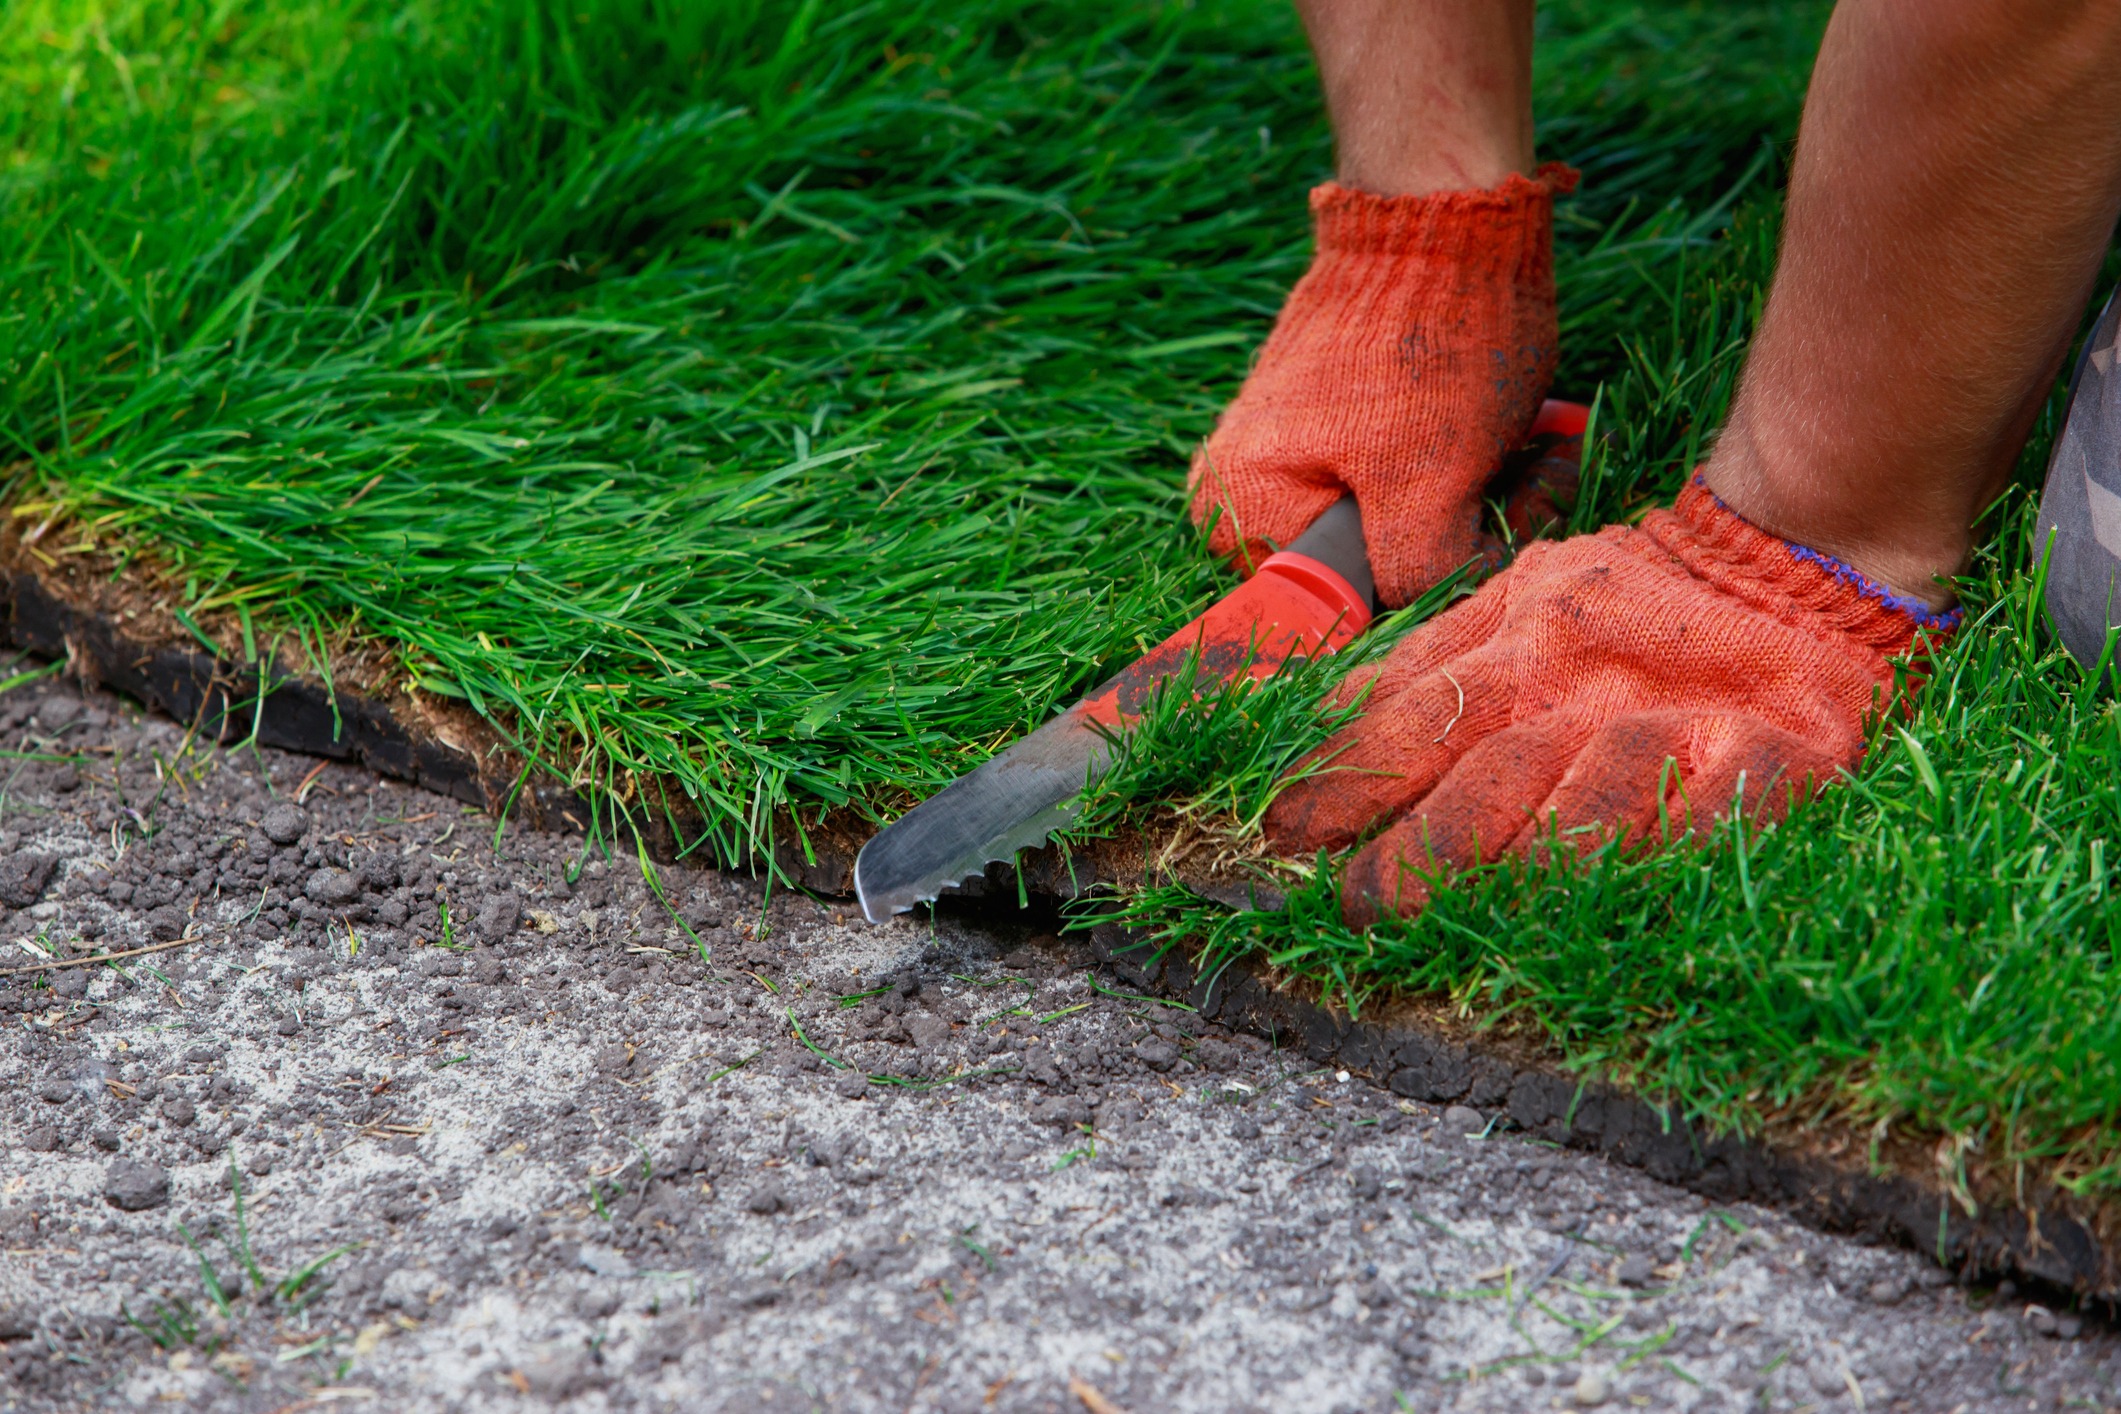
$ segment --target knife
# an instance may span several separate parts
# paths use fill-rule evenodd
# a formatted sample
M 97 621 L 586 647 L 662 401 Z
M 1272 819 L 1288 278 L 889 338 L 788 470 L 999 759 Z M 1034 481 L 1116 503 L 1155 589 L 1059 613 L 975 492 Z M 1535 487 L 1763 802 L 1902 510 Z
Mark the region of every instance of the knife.
M 1355 500 L 1344 496 L 1285 549 L 1265 559 L 1250 579 L 1066 711 L 925 800 L 869 840 L 857 855 L 854 876 L 857 899 L 870 922 L 883 922 L 1045 841 L 1079 816 L 1083 796 L 1112 768 L 1119 739 L 1134 723 L 1157 689 L 1193 660 L 1202 679 L 1268 678 L 1294 659 L 1324 656 L 1350 644 L 1368 627 L 1374 615 L 1374 588 Z M 1545 490 L 1571 482 L 1589 410 L 1549 399 L 1533 423 L 1525 452 L 1514 459 L 1522 482 L 1526 467 Z

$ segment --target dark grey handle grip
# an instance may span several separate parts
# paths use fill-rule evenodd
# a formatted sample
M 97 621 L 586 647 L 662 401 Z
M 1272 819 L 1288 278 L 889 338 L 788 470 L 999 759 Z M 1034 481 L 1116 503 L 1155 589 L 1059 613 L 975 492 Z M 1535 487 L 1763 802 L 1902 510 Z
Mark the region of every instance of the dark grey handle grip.
M 1315 520 L 1310 527 L 1286 547 L 1289 551 L 1302 554 L 1329 567 L 1346 579 L 1369 604 L 1374 612 L 1376 605 L 1374 579 L 1367 556 L 1359 508 L 1353 496 L 1344 496 Z

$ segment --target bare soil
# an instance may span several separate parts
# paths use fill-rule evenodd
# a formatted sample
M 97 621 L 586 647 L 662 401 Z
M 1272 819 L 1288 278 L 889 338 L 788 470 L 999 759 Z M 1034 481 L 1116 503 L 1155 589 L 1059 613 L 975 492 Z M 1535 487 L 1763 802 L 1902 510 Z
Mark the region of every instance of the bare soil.
M 0 698 L 0 947 L 0 1245 L 0 1409 L 1070 1410 L 2045 1409 L 2120 1405 L 2121 1338 L 2039 1293 L 1961 1289 L 1915 1255 L 1820 1235 L 1752 1206 L 1722 1208 L 1604 1161 L 1512 1136 L 1500 1114 L 1419 1104 L 1130 990 L 1044 924 L 969 913 L 869 927 L 846 904 L 767 890 L 754 878 L 611 859 L 358 769 L 265 750 L 212 748 L 106 694 L 38 683 Z M 116 962 L 55 968 L 52 962 L 169 944 Z

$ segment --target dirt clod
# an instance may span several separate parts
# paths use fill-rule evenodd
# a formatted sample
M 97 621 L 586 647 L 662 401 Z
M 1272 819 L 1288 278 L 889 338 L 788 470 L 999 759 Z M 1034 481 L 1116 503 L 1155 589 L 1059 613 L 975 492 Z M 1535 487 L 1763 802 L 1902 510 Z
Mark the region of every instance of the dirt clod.
M 309 817 L 300 807 L 283 802 L 271 806 L 259 818 L 259 829 L 271 843 L 284 848 L 298 844 L 309 828 Z
M 1180 1057 L 1179 1048 L 1171 1042 L 1161 1039 L 1151 1039 L 1139 1043 L 1135 1049 L 1143 1064 L 1153 1071 L 1168 1072 L 1176 1065 Z
M 1442 1120 L 1445 1133 L 1454 1137 L 1480 1134 L 1487 1125 L 1486 1117 L 1477 1110 L 1461 1105 L 1450 1105 L 1443 1113 Z
M 15 908 L 25 908 L 37 903 L 42 896 L 59 862 L 53 856 L 37 853 L 17 853 L 0 858 L 0 904 Z
M 1032 1118 L 1035 1123 L 1052 1126 L 1075 1127 L 1090 1123 L 1091 1111 L 1086 1100 L 1081 1095 L 1059 1095 L 1037 1102 L 1032 1109 Z
M 347 871 L 336 868 L 323 868 L 311 873 L 304 885 L 304 894 L 311 901 L 329 908 L 342 908 L 353 903 L 360 896 L 360 886 L 355 876 Z
M 141 1211 L 161 1206 L 169 1200 L 171 1185 L 170 1174 L 158 1165 L 127 1157 L 113 1160 L 106 1171 L 103 1188 L 104 1197 L 111 1206 L 127 1212 Z
M 512 891 L 503 891 L 492 896 L 481 908 L 475 918 L 479 936 L 488 941 L 504 940 L 519 928 L 523 915 L 523 906 L 520 897 Z

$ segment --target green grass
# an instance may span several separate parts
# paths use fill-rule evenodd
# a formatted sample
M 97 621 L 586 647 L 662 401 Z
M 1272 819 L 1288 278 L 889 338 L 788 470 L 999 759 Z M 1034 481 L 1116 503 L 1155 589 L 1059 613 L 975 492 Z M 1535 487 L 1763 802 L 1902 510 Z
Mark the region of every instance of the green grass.
M 975 762 L 1189 615 L 1223 580 L 1182 525 L 1182 470 L 1306 258 L 1302 190 L 1328 171 L 1328 142 L 1297 24 L 1281 0 L 1099 7 L 979 0 L 858 7 L 639 0 L 288 3 L 26 0 L 0 14 L 0 414 L 15 512 L 45 555 L 110 554 L 223 644 L 320 663 L 354 642 L 387 648 L 390 685 L 468 702 L 556 773 L 636 801 L 689 798 L 715 852 L 754 846 L 786 807 L 887 813 Z M 1327 870 L 1265 919 L 1163 894 L 1137 904 L 1158 925 L 1267 958 L 1361 1002 L 1392 986 L 1435 991 L 1548 1036 L 1573 1061 L 1725 1122 L 1815 1114 L 1949 1135 L 1975 1170 L 2031 1162 L 2092 1194 L 2118 1187 L 2111 877 L 2121 739 L 2112 699 L 2055 652 L 2029 597 L 2022 500 L 1998 520 L 1967 596 L 1972 617 L 1907 730 L 1882 737 L 1863 778 L 1754 840 L 1549 874 L 1497 867 L 1445 893 L 1423 920 L 1354 937 L 1338 927 Z M 1541 7 L 1541 148 L 1587 173 L 1559 218 L 1565 393 L 1598 399 L 1603 445 L 1575 520 L 1588 527 L 1668 498 L 1720 419 L 1772 261 L 1780 170 L 1826 5 L 1553 2 Z M 1296 683 L 1181 728 L 1176 705 L 1121 784 L 1225 821 L 1255 818 L 1275 775 L 1319 730 Z
M 1021 2 L 849 9 L 631 1 L 273 6 L 144 1 L 107 10 L 53 0 L 0 18 L 3 264 L 0 268 L 0 427 L 22 459 L 23 525 L 61 516 L 39 549 L 151 550 L 177 610 L 260 652 L 279 641 L 319 665 L 350 630 L 391 644 L 397 684 L 469 702 L 562 775 L 625 795 L 663 781 L 692 799 L 723 853 L 753 843 L 782 804 L 884 806 L 941 783 L 1188 616 L 1217 582 L 1179 517 L 1182 468 L 1305 258 L 1303 188 L 1327 170 L 1327 140 L 1296 23 L 1279 0 L 1090 12 Z M 1686 10 L 1595 21 L 1586 6 L 1551 25 L 1552 126 L 1592 178 L 1569 223 L 1575 383 L 1619 368 L 1647 278 L 1703 234 L 1794 106 L 1804 25 Z M 1669 59 L 1716 52 L 1715 85 Z

